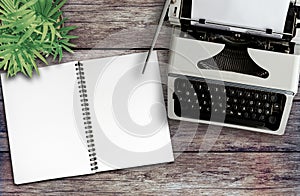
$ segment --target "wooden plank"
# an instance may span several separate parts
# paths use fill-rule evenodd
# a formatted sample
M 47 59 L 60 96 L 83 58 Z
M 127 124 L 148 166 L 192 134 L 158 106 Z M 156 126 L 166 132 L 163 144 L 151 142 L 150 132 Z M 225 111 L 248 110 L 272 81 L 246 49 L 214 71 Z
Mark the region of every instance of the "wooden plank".
M 155 194 L 166 195 L 188 194 L 199 195 L 207 194 L 219 195 L 225 193 L 229 195 L 235 194 L 242 195 L 263 195 L 267 194 L 276 195 L 294 195 L 299 193 L 300 183 L 299 179 L 300 175 L 300 153 L 294 153 L 289 154 L 283 153 L 218 153 L 198 154 L 194 153 L 174 154 L 177 158 L 175 163 L 122 170 L 79 177 L 68 178 L 60 180 L 55 180 L 19 186 L 13 185 L 12 173 L 9 155 L 1 152 L 0 157 L 1 164 L 0 169 L 0 189 L 3 194 L 49 194 L 53 195 L 62 194 L 71 194 L 78 193 L 84 195 L 100 194 L 113 195 L 114 193 L 136 195 Z
M 107 22 L 106 21 L 104 25 L 102 21 L 98 23 L 66 23 L 66 25 L 76 25 L 78 28 L 72 31 L 71 34 L 80 36 L 80 39 L 73 39 L 72 43 L 76 44 L 78 49 L 91 48 L 113 48 L 117 49 L 122 48 L 149 48 L 151 44 L 153 37 L 157 27 L 155 23 L 146 25 L 138 25 L 134 23 L 118 22 Z M 157 48 L 169 48 L 170 44 L 171 33 L 172 28 L 164 26 L 160 34 L 159 39 L 156 45 Z
M 137 0 L 107 1 L 93 1 L 93 3 L 86 1 L 71 0 L 63 7 L 64 17 L 68 18 L 66 25 L 75 25 L 79 28 L 72 32 L 74 35 L 78 35 L 81 37 L 73 42 L 79 47 L 77 48 L 141 48 L 150 46 L 160 15 L 164 2 L 163 0 L 149 0 L 141 2 Z M 163 28 L 157 47 L 169 47 L 169 39 L 171 34 L 170 28 Z
M 141 4 L 141 1 L 135 0 L 97 0 L 93 1 L 87 0 L 70 0 L 65 4 L 68 5 L 96 5 L 100 7 L 105 8 L 110 7 L 110 9 L 114 10 L 113 7 L 148 7 L 150 8 L 158 4 L 162 6 L 164 2 L 164 0 L 144 0 Z

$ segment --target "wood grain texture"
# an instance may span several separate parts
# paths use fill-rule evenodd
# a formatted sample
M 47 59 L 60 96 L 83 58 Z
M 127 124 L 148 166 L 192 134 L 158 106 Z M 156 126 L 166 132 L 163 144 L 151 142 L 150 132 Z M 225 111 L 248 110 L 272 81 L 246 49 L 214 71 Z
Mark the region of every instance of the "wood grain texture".
M 300 95 L 296 96 L 285 136 L 274 136 L 226 128 L 218 135 L 218 128 L 190 123 L 180 123 L 176 121 L 169 121 L 176 160 L 174 164 L 164 164 L 156 166 L 109 172 L 86 176 L 56 180 L 19 186 L 15 186 L 13 182 L 3 103 L 2 90 L 0 94 L 0 195 L 114 195 L 118 194 L 133 195 L 270 195 L 300 195 Z M 74 55 L 65 53 L 64 62 L 92 59 L 138 52 L 142 52 L 150 46 L 163 5 L 165 0 L 147 0 L 143 1 L 135 0 L 70 0 L 63 8 L 64 16 L 69 18 L 67 25 L 76 25 L 79 27 L 71 33 L 81 37 L 73 42 L 77 44 Z M 156 47 L 159 51 L 159 56 L 161 67 L 161 74 L 164 85 L 167 80 L 166 74 L 167 72 L 168 52 L 164 50 L 169 48 L 171 28 L 165 25 L 161 33 Z M 166 95 L 166 85 L 163 91 Z M 54 65 L 59 62 L 50 62 Z
M 141 2 L 136 0 L 108 1 L 110 0 L 98 1 L 94 1 L 91 3 L 88 1 L 71 0 L 68 4 L 64 6 L 64 16 L 70 19 L 65 25 L 75 25 L 79 27 L 73 33 L 82 37 L 74 42 L 78 45 L 78 48 L 145 48 L 150 47 L 153 36 L 156 29 L 164 1 L 162 0 L 149 0 Z M 160 35 L 159 40 L 157 43 L 157 47 L 169 47 L 170 27 L 165 26 Z
M 175 163 L 152 166 L 102 173 L 80 177 L 68 178 L 61 180 L 56 180 L 19 186 L 14 186 L 12 180 L 9 154 L 1 154 L 0 159 L 3 164 L 1 164 L 1 183 L 0 187 L 3 193 L 14 193 L 17 195 L 24 193 L 28 194 L 41 193 L 54 195 L 67 193 L 71 194 L 73 193 L 85 195 L 100 194 L 115 194 L 115 192 L 129 195 L 134 193 L 136 195 L 145 194 L 178 195 L 183 193 L 196 195 L 203 194 L 223 194 L 225 190 L 227 195 L 234 194 L 258 194 L 263 195 L 268 193 L 274 195 L 279 192 L 291 195 L 298 193 L 300 186 L 299 182 L 300 174 L 300 153 L 294 153 L 287 154 L 283 153 L 211 153 L 207 154 L 187 153 L 182 154 L 175 154 L 177 158 Z

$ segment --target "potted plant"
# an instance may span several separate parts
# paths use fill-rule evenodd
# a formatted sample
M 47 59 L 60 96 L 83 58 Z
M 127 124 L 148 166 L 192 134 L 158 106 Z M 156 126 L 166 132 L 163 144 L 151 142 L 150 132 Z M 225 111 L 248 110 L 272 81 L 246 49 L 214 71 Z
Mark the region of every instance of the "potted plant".
M 70 52 L 74 52 L 70 49 L 76 46 L 70 43 L 70 40 L 78 37 L 76 36 L 69 35 L 70 31 L 76 28 L 75 26 L 65 27 L 64 23 L 67 19 L 62 17 L 61 7 L 65 4 L 67 0 L 0 0 L 0 69 L 6 70 L 8 78 L 14 76 L 20 72 L 29 77 L 32 77 L 34 71 L 38 72 L 36 60 L 39 59 L 46 64 L 48 64 L 46 58 L 52 56 L 54 60 L 58 58 L 61 62 L 63 55 L 63 50 Z

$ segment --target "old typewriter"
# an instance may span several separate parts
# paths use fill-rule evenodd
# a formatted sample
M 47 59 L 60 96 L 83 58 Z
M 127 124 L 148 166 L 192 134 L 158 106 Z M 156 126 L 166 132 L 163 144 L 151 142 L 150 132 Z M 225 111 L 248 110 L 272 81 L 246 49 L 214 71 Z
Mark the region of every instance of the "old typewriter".
M 168 12 L 168 20 L 172 25 L 173 31 L 172 36 L 168 78 L 168 115 L 170 119 L 217 125 L 278 135 L 284 134 L 292 106 L 293 99 L 297 92 L 299 81 L 299 69 L 300 59 L 297 41 L 297 22 L 300 17 L 297 1 L 283 0 L 277 5 L 279 1 L 269 0 L 221 0 L 217 1 L 205 0 L 172 0 Z M 252 13 L 253 17 L 246 16 Z M 263 5 L 267 3 L 269 7 Z

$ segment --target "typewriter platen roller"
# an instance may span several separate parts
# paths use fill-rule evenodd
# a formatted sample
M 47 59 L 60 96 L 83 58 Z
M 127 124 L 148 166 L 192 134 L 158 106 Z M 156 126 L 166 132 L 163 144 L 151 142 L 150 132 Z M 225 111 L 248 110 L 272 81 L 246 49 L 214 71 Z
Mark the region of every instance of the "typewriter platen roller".
M 170 65 L 169 69 L 168 114 L 170 118 L 180 120 L 219 125 L 248 130 L 280 135 L 284 134 L 291 108 L 293 99 L 297 92 L 299 79 L 299 65 L 300 59 L 297 42 L 298 38 L 297 22 L 300 17 L 299 8 L 296 1 L 282 1 L 279 5 L 271 5 L 272 9 L 265 9 L 265 17 L 276 17 L 266 15 L 272 13 L 275 7 L 279 6 L 283 13 L 279 13 L 275 21 L 271 20 L 260 21 L 256 27 L 249 17 L 249 9 L 246 17 L 239 9 L 234 15 L 235 8 L 227 6 L 234 6 L 234 2 L 250 6 L 249 2 L 262 6 L 258 2 L 270 3 L 270 0 L 258 1 L 232 0 L 224 6 L 223 0 L 219 3 L 210 1 L 213 5 L 207 5 L 207 0 L 192 0 L 173 0 L 169 8 L 168 19 L 174 27 L 171 44 Z M 226 17 L 210 14 L 195 14 L 195 5 L 204 9 L 210 7 L 211 12 L 230 10 L 231 15 Z M 213 90 L 215 85 L 219 85 L 217 89 L 224 88 L 223 96 Z M 209 91 L 201 91 L 198 86 L 204 82 Z M 234 16 L 243 18 L 243 20 L 228 20 Z M 264 15 L 264 10 L 260 8 L 256 12 Z M 252 14 L 255 15 L 255 9 L 252 4 Z M 228 93 L 234 89 L 235 94 Z M 223 106 L 216 109 L 216 105 Z

